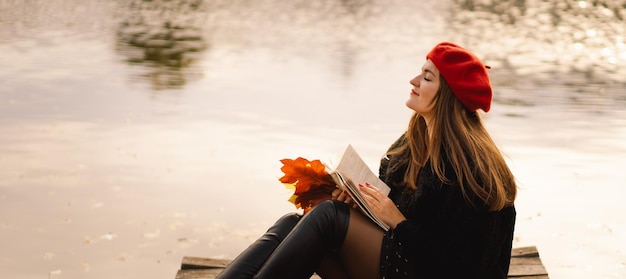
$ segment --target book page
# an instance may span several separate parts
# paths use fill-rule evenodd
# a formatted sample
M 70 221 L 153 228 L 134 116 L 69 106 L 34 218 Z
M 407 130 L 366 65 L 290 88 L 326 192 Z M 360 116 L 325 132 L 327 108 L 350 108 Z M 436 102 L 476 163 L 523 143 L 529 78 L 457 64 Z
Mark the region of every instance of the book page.
M 377 217 L 371 210 L 366 201 L 363 197 L 360 191 L 356 185 L 349 179 L 344 177 L 338 172 L 334 172 L 330 174 L 338 185 L 341 188 L 346 190 L 352 198 L 354 203 L 358 206 L 362 213 L 371 220 L 383 229 L 383 230 L 388 231 L 390 227 Z
M 343 176 L 348 178 L 353 181 L 355 185 L 368 183 L 379 189 L 384 195 L 388 195 L 391 189 L 375 174 L 371 170 L 351 145 L 349 145 L 344 153 L 342 158 L 335 170 L 341 173 Z
M 383 193 L 387 196 L 390 191 L 390 188 L 372 172 L 351 145 L 349 145 L 335 171 L 330 172 L 331 176 L 340 188 L 346 190 L 364 214 L 375 223 L 380 226 L 383 230 L 388 231 L 389 227 L 372 212 L 363 196 L 363 195 L 358 186 L 360 184 L 364 184 L 368 183 L 379 189 Z

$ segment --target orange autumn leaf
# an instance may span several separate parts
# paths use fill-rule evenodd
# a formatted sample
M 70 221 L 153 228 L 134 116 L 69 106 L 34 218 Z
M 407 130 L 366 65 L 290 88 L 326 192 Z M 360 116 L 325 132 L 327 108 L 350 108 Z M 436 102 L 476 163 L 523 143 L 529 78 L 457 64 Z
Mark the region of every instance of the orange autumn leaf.
M 295 188 L 296 186 L 295 194 L 300 194 L 309 191 L 312 186 L 330 184 L 334 186 L 334 182 L 328 173 L 324 164 L 319 160 L 310 161 L 299 156 L 296 160 L 288 159 L 284 159 L 280 161 L 284 164 L 281 170 L 285 175 L 279 179 L 283 183 L 293 184 L 296 183 Z
M 323 200 L 329 199 L 332 192 L 336 187 L 334 182 L 328 173 L 324 164 L 319 160 L 310 161 L 299 156 L 296 160 L 288 159 L 284 159 L 280 161 L 284 164 L 281 170 L 285 175 L 278 180 L 283 183 L 288 184 L 294 188 L 294 194 L 289 200 L 298 208 L 303 208 L 306 212 L 313 206 Z

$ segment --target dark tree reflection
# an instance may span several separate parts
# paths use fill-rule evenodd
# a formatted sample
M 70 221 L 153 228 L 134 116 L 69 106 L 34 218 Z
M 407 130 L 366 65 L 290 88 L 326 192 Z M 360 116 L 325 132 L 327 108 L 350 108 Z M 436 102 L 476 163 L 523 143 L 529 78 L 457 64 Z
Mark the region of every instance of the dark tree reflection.
M 120 9 L 122 19 L 117 32 L 117 45 L 116 50 L 125 57 L 125 61 L 131 65 L 137 66 L 138 70 L 132 79 L 145 80 L 150 82 L 153 89 L 157 90 L 182 88 L 188 81 L 200 77 L 200 71 L 193 67 L 200 53 L 208 47 L 208 43 L 203 38 L 204 17 L 202 12 L 204 8 L 202 0 L 179 0 L 175 1 L 161 0 L 125 0 L 122 5 L 127 9 Z

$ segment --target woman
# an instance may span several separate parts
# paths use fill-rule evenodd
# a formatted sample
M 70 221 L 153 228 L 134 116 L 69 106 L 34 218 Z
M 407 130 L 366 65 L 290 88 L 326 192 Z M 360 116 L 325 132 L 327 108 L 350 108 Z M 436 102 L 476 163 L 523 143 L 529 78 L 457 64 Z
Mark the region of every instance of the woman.
M 314 271 L 324 278 L 507 278 L 516 214 L 514 204 L 516 189 L 514 178 L 503 157 L 483 125 L 477 110 L 490 111 L 492 92 L 486 66 L 471 52 L 453 43 L 444 42 L 437 45 L 428 53 L 420 74 L 409 82 L 413 87 L 406 105 L 415 112 L 406 131 L 389 149 L 380 166 L 380 177 L 393 189 L 387 197 L 370 185 L 361 185 L 368 203 L 379 217 L 392 228 L 386 232 L 380 229 L 350 206 L 351 201 L 344 192 L 337 190 L 332 194 L 333 200 L 320 203 L 303 217 L 293 214 L 284 216 L 263 236 L 233 261 L 217 278 L 309 278 Z

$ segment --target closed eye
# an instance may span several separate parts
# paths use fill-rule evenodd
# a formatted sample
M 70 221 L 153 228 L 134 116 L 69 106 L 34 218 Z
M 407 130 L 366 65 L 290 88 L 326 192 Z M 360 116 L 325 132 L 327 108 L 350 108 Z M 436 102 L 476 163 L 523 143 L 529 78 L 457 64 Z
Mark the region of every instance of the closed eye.
M 432 79 L 427 77 L 428 76 L 436 76 L 434 72 L 431 70 L 427 68 L 425 69 L 423 69 L 423 79 L 426 81 L 430 81 L 428 82 L 432 81 Z

